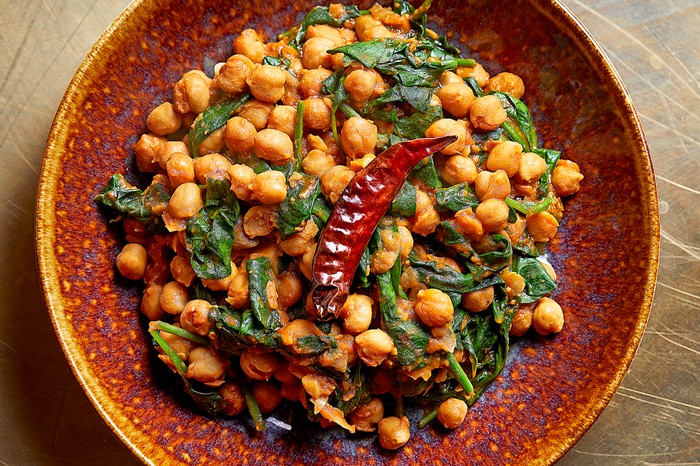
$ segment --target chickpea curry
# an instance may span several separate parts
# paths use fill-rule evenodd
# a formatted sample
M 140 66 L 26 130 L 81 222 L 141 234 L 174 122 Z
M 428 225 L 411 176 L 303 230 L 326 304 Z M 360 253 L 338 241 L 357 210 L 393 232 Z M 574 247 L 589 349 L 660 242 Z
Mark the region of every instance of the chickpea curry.
M 503 369 L 511 340 L 531 330 L 545 336 L 562 331 L 565 313 L 550 296 L 558 288 L 555 272 L 544 258 L 546 243 L 555 237 L 563 211 L 562 198 L 577 193 L 583 176 L 575 162 L 561 159 L 559 151 L 540 147 L 529 109 L 523 101 L 525 85 L 519 76 L 505 71 L 492 75 L 425 25 L 430 0 L 416 8 L 404 0 L 397 0 L 389 7 L 376 5 L 368 10 L 337 4 L 313 8 L 298 25 L 269 42 L 249 28 L 233 40 L 233 55 L 208 73 L 190 70 L 173 86 L 172 100 L 155 107 L 145 120 L 148 130 L 134 146 L 137 165 L 153 181 L 143 190 L 115 173 L 95 200 L 123 227 L 126 244 L 115 259 L 120 275 L 145 284 L 141 306 L 158 358 L 180 377 L 184 389 L 208 417 L 250 415 L 257 430 L 265 429 L 265 417 L 285 402 L 326 427 L 335 424 L 351 432 L 377 432 L 380 445 L 392 450 L 407 444 L 412 429 L 403 404 L 419 404 L 426 411 L 417 428 L 436 420 L 449 430 L 462 425 L 469 408 Z

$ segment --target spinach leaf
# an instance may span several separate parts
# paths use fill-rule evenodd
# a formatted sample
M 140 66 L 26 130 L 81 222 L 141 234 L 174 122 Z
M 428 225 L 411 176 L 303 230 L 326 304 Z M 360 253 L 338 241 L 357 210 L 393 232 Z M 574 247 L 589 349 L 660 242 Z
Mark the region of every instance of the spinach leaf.
M 284 348 L 281 337 L 277 332 L 265 329 L 255 317 L 249 308 L 242 313 L 223 306 L 211 306 L 208 317 L 212 327 L 212 331 L 216 336 L 217 347 L 221 350 L 230 353 L 236 353 L 247 347 L 259 345 L 274 349 Z
M 432 123 L 443 118 L 442 106 L 429 106 L 427 112 L 416 111 L 411 115 L 407 117 L 399 118 L 394 125 L 394 133 L 401 138 L 412 140 L 413 139 L 424 138 L 425 132 Z
M 367 403 L 371 400 L 371 394 L 362 371 L 363 364 L 356 364 L 353 373 L 347 381 L 342 384 L 343 390 L 337 389 L 329 398 L 329 402 L 334 406 L 341 410 L 346 416 L 357 408 Z M 346 398 L 350 393 L 353 397 Z
M 507 267 L 512 262 L 512 246 L 510 240 L 507 236 L 500 234 L 490 234 L 491 239 L 498 248 L 478 255 L 478 260 L 484 264 L 481 266 L 493 272 L 497 272 Z
M 396 39 L 374 39 L 369 41 L 359 42 L 339 47 L 328 51 L 329 54 L 340 53 L 344 54 L 343 62 L 345 66 L 349 65 L 354 59 L 368 68 L 374 68 L 381 64 L 386 67 L 392 64 L 396 64 L 403 60 L 402 52 L 409 46 L 408 42 Z
M 537 137 L 531 115 L 527 106 L 520 100 L 506 93 L 498 92 L 493 93 L 499 98 L 509 118 L 502 126 L 512 140 L 521 144 L 525 151 L 530 151 L 537 147 Z
M 301 225 L 312 217 L 314 205 L 319 197 L 321 191 L 321 187 L 319 179 L 313 175 L 302 174 L 299 179 L 290 178 L 286 197 L 279 205 L 276 212 L 276 218 L 275 222 L 283 237 L 294 234 Z
M 209 179 L 204 187 L 204 207 L 194 216 L 187 221 L 185 232 L 185 243 L 191 255 L 191 264 L 197 276 L 205 279 L 224 278 L 231 274 L 231 255 L 234 239 L 234 226 L 240 210 L 238 202 L 226 181 Z
M 275 310 L 271 310 L 268 302 L 267 291 L 270 282 L 274 283 L 276 278 L 271 265 L 269 258 L 265 257 L 259 257 L 254 259 L 250 259 L 246 261 L 246 268 L 248 275 L 248 285 L 252 312 L 256 319 L 267 330 L 275 330 L 281 327 L 281 323 L 279 313 Z
M 540 196 L 544 196 L 548 195 L 550 187 L 550 177 L 561 155 L 561 152 L 552 149 L 540 148 L 536 148 L 531 151 L 541 156 L 547 164 L 548 169 L 540 178 L 538 186 L 538 193 Z
M 388 335 L 392 338 L 397 351 L 396 358 L 400 365 L 415 367 L 422 363 L 428 344 L 429 336 L 418 323 L 410 319 L 405 321 L 398 315 L 397 296 L 392 281 L 391 274 L 388 272 L 377 275 L 379 290 L 380 311 Z
M 521 296 L 521 302 L 525 304 L 535 302 L 541 298 L 550 294 L 557 289 L 557 283 L 551 278 L 542 264 L 538 259 L 527 257 L 520 257 L 513 263 L 512 270 L 522 276 L 525 281 L 525 289 Z
M 198 158 L 198 149 L 201 142 L 213 132 L 225 125 L 228 120 L 238 108 L 250 99 L 250 94 L 246 94 L 238 99 L 226 101 L 212 106 L 207 109 L 197 117 L 189 133 L 189 142 L 192 158 Z
M 418 163 L 411 174 L 409 178 L 414 181 L 419 181 L 431 188 L 441 188 L 442 184 L 435 166 L 432 155 L 425 160 Z
M 154 225 L 160 222 L 159 216 L 152 214 L 153 210 L 162 211 L 167 206 L 170 196 L 161 183 L 151 184 L 144 192 L 128 183 L 122 175 L 114 174 L 101 193 L 95 197 L 95 201 L 100 203 L 114 210 L 118 214 L 109 221 L 118 221 L 122 214 L 146 224 Z
M 404 182 L 403 186 L 392 203 L 391 208 L 391 212 L 396 215 L 404 217 L 413 217 L 416 213 L 416 188 L 411 184 L 407 182 Z
M 265 56 L 262 61 L 262 65 L 267 65 L 279 67 L 288 68 L 291 64 L 290 60 L 286 59 L 287 58 L 279 57 Z
M 479 201 L 466 183 L 460 183 L 450 187 L 437 189 L 435 195 L 438 206 L 444 209 L 456 212 L 468 208 L 473 208 L 479 205 Z

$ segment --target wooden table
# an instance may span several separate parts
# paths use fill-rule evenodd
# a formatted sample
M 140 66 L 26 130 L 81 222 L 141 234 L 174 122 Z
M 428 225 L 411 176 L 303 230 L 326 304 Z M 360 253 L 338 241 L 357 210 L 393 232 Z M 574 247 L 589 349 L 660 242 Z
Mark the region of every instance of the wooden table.
M 638 109 L 650 145 L 658 183 L 661 218 L 661 255 L 657 293 L 648 327 L 630 372 L 598 421 L 559 463 L 565 465 L 700 464 L 700 283 L 700 184 L 700 102 L 700 0 L 566 0 L 567 5 L 597 38 L 623 78 Z M 0 460 L 0 464 L 67 465 L 83 464 L 120 465 L 138 464 L 129 453 L 112 435 L 83 396 L 64 359 L 53 334 L 42 299 L 34 256 L 33 230 L 35 193 L 44 145 L 54 113 L 72 75 L 96 39 L 129 0 L 0 0 L 2 15 L 0 33 L 0 119 L 3 129 L 0 139 L 0 228 Z

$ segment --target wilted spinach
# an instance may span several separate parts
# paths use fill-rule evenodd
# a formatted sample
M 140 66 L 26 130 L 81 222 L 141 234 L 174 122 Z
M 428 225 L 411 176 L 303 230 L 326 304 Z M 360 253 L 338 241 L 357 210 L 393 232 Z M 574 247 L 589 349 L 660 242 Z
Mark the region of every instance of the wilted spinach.
M 283 237 L 294 234 L 301 225 L 312 217 L 314 205 L 319 197 L 321 191 L 321 187 L 319 179 L 313 175 L 302 174 L 299 179 L 290 179 L 286 197 L 279 205 L 276 212 L 276 225 Z
M 156 225 L 160 223 L 160 215 L 153 215 L 153 210 L 162 211 L 167 206 L 170 196 L 161 183 L 153 183 L 147 189 L 143 191 L 128 183 L 122 175 L 114 174 L 101 193 L 94 200 L 115 211 L 115 216 L 109 221 L 118 221 L 123 214 L 148 225 Z
M 540 261 L 536 258 L 524 257 L 520 257 L 513 262 L 512 271 L 521 275 L 525 281 L 525 289 L 521 296 L 521 303 L 526 304 L 535 302 L 541 298 L 550 294 L 557 289 L 557 284 L 550 276 Z
M 198 116 L 189 132 L 189 143 L 192 157 L 195 158 L 200 154 L 198 152 L 200 143 L 212 133 L 223 126 L 233 114 L 236 110 L 250 99 L 250 94 L 246 94 L 236 100 L 225 101 L 208 108 Z
M 204 279 L 225 278 L 231 274 L 231 256 L 234 240 L 234 226 L 239 214 L 240 208 L 237 200 L 226 181 L 209 179 L 204 187 L 204 206 L 197 214 L 187 221 L 185 232 L 185 241 L 187 248 L 191 255 L 191 264 L 197 276 Z

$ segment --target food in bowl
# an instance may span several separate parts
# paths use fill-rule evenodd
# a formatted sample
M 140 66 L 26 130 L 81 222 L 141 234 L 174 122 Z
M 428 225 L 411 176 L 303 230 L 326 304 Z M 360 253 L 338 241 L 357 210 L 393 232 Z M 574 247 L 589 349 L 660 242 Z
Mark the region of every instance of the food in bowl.
M 115 173 L 97 199 L 123 227 L 126 244 L 115 260 L 121 276 L 145 283 L 141 308 L 160 359 L 181 377 L 184 388 L 206 416 L 236 416 L 247 410 L 259 431 L 265 428 L 264 414 L 273 413 L 284 400 L 301 405 L 310 419 L 355 431 L 377 432 L 382 447 L 398 449 L 410 439 L 410 422 L 403 412 L 404 401 L 425 406 L 421 427 L 436 419 L 449 430 L 464 422 L 468 409 L 504 367 L 511 339 L 533 330 L 544 336 L 563 330 L 564 310 L 550 297 L 556 288 L 556 275 L 544 257 L 546 243 L 556 235 L 563 208 L 562 198 L 576 193 L 583 176 L 575 162 L 561 159 L 559 151 L 540 147 L 528 106 L 521 100 L 526 88 L 520 77 L 504 71 L 493 76 L 425 25 L 430 0 L 416 9 L 404 0 L 366 10 L 336 4 L 312 9 L 298 25 L 268 44 L 252 29 L 244 30 L 233 42 L 233 54 L 209 76 L 201 70 L 188 71 L 173 87 L 172 101 L 156 106 L 145 121 L 149 130 L 134 147 L 137 166 L 152 179 L 144 190 Z

